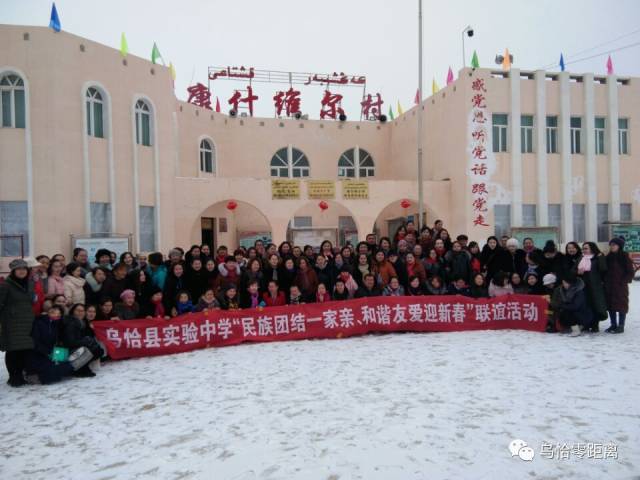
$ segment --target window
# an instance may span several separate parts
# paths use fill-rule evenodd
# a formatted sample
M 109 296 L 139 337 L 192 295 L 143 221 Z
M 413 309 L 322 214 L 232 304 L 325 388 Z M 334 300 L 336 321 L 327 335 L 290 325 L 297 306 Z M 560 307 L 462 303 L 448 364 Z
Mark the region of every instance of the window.
M 492 120 L 493 152 L 507 152 L 507 134 L 508 118 L 506 114 L 492 114 Z
M 92 202 L 90 204 L 91 228 L 91 234 L 102 233 L 111 233 L 111 207 L 110 203 Z
M 104 121 L 103 114 L 103 98 L 101 93 L 95 88 L 91 87 L 87 89 L 86 96 L 87 135 L 100 138 L 104 138 L 104 130 L 103 125 Z
M 595 131 L 595 153 L 600 155 L 605 154 L 605 146 L 604 148 L 605 140 L 605 117 L 595 117 L 594 121 Z
M 535 227 L 537 220 L 537 209 L 535 204 L 523 204 L 522 207 L 523 216 L 523 220 L 522 227 Z
M 558 144 L 557 140 L 558 136 L 558 116 L 546 116 L 546 148 L 548 154 L 553 153 L 558 153 Z
M 548 204 L 548 222 L 549 226 L 557 227 L 560 229 L 562 221 L 562 215 L 561 204 Z
M 375 175 L 375 169 L 373 160 L 370 154 L 365 150 L 356 148 L 345 151 L 340 157 L 338 163 L 338 177 L 356 178 L 371 177 Z
M 28 255 L 29 236 L 28 227 L 28 207 L 26 201 L 0 201 L 0 235 L 22 235 L 22 245 L 24 249 L 24 255 Z M 7 257 L 19 256 L 22 255 L 20 238 L 14 238 L 4 239 L 0 238 L 0 256 Z
M 509 235 L 511 226 L 511 206 L 507 205 L 496 204 L 494 207 L 495 235 L 499 238 L 504 235 Z
M 145 252 L 150 252 L 155 250 L 155 206 L 139 206 L 139 235 L 140 251 Z
M 200 143 L 199 151 L 200 163 L 200 171 L 207 173 L 215 173 L 215 150 L 213 144 L 210 140 L 206 139 L 202 139 Z
M 533 153 L 533 115 L 521 115 L 521 153 Z
M 624 118 L 623 120 L 622 118 L 618 120 L 618 132 L 619 154 L 628 155 L 628 119 Z
M 311 228 L 312 226 L 312 217 L 310 216 L 294 216 L 293 221 L 293 228 Z
M 628 203 L 621 203 L 620 206 L 620 220 L 623 222 L 631 222 L 632 220 L 632 204 Z
M 584 242 L 586 236 L 585 213 L 585 204 L 573 204 L 573 241 L 578 242 Z
M 305 154 L 301 151 L 295 148 L 284 147 L 277 151 L 272 158 L 270 164 L 271 177 L 294 178 L 308 177 L 310 172 L 309 162 Z M 289 158 L 289 152 L 291 152 L 291 158 Z
M 2 116 L 1 127 L 25 128 L 25 91 L 23 79 L 14 74 L 8 74 L 0 78 L 0 109 Z
M 571 117 L 570 121 L 571 139 L 571 154 L 581 154 L 581 117 Z
M 608 241 L 609 233 L 609 225 L 605 224 L 608 220 L 608 212 L 609 204 L 597 204 L 597 242 L 604 242 Z
M 136 142 L 138 145 L 151 146 L 151 125 L 150 106 L 143 100 L 138 100 L 135 107 L 136 138 Z

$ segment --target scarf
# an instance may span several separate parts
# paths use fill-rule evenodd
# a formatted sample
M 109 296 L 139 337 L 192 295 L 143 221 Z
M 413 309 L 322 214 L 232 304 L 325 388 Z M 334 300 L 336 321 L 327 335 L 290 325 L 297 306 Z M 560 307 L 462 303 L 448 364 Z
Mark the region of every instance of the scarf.
M 581 274 L 592 271 L 591 270 L 591 260 L 593 257 L 592 253 L 591 255 L 583 255 L 578 265 L 578 273 Z
M 154 317 L 159 317 L 163 318 L 165 315 L 165 309 L 161 299 L 160 301 L 156 302 L 153 302 L 154 306 Z

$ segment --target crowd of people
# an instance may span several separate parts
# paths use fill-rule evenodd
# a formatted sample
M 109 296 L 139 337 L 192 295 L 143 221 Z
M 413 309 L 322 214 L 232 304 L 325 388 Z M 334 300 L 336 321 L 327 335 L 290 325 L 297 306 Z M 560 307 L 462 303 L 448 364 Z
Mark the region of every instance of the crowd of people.
M 146 318 L 168 319 L 182 314 L 214 309 L 233 310 L 333 301 L 375 296 L 462 295 L 479 299 L 514 294 L 546 295 L 550 305 L 548 332 L 564 331 L 575 337 L 585 331 L 598 332 L 600 322 L 610 317 L 609 333 L 623 333 L 629 305 L 629 284 L 636 273 L 631 258 L 624 250 L 624 238 L 612 238 L 605 256 L 594 242 L 569 242 L 562 254 L 551 239 L 540 249 L 531 238 L 524 238 L 522 247 L 516 238 L 490 236 L 482 247 L 463 234 L 453 239 L 440 220 L 430 228 L 425 226 L 419 232 L 411 221 L 400 227 L 392 238 L 367 235 L 366 241 L 340 248 L 325 240 L 319 247 L 294 245 L 285 241 L 278 246 L 257 240 L 253 247 L 231 250 L 221 245 L 214 251 L 207 245 L 194 245 L 187 251 L 173 247 L 166 258 L 159 252 L 144 254 L 122 253 L 119 258 L 107 249 L 98 250 L 94 259 L 89 259 L 86 249 L 76 248 L 69 262 L 63 254 L 14 260 L 10 265 L 11 274 L 0 283 L 0 350 L 4 351 L 9 385 L 17 387 L 27 382 L 51 383 L 68 376 L 91 376 L 106 352 L 93 333 L 92 322 Z

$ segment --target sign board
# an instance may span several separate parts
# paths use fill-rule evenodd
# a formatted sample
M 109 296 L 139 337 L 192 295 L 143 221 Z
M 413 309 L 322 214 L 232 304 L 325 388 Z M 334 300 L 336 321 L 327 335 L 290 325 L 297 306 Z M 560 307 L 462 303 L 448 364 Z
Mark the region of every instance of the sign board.
M 335 181 L 315 180 L 308 180 L 307 185 L 308 199 L 335 199 Z
M 348 200 L 369 199 L 369 186 L 367 181 L 344 180 L 342 183 L 342 195 L 343 199 Z
M 541 249 L 543 248 L 548 240 L 553 240 L 557 245 L 559 242 L 559 231 L 558 227 L 511 227 L 511 236 L 515 238 L 519 241 L 520 246 L 522 248 L 523 240 L 528 237 L 533 239 L 535 247 Z
M 98 250 L 103 248 L 116 253 L 118 259 L 122 253 L 132 250 L 131 242 L 132 238 L 131 235 L 124 235 L 114 234 L 110 236 L 71 235 L 71 244 L 72 250 L 75 248 L 82 248 L 88 251 L 89 262 L 95 262 L 95 255 Z
M 314 247 L 314 249 L 318 248 L 324 240 L 330 240 L 334 246 L 338 244 L 338 229 L 329 227 L 327 228 L 313 228 L 291 229 L 290 232 L 290 241 L 294 244 L 302 247 L 305 245 L 310 245 Z
M 625 241 L 625 249 L 630 255 L 636 265 L 640 265 L 640 224 L 611 224 L 610 229 L 611 233 L 610 237 L 622 237 Z
M 272 180 L 272 199 L 300 199 L 300 180 Z
M 254 247 L 256 241 L 261 240 L 264 242 L 265 246 L 272 242 L 271 232 L 242 232 L 238 234 L 239 238 L 239 246 L 246 248 Z

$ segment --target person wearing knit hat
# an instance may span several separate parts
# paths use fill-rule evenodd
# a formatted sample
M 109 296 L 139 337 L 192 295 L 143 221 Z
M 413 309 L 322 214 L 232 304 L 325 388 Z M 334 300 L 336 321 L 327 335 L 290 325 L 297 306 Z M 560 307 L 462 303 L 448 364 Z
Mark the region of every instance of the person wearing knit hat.
M 135 292 L 130 289 L 125 289 L 120 296 L 121 302 L 117 303 L 114 308 L 118 318 L 122 320 L 130 320 L 134 319 L 139 318 L 139 305 L 135 302 L 136 297 Z
M 545 287 L 555 286 L 557 279 L 556 275 L 552 273 L 551 273 L 544 275 L 542 282 Z
M 635 269 L 632 261 L 628 253 L 624 251 L 624 238 L 616 237 L 610 240 L 609 245 L 609 251 L 606 257 L 607 271 L 604 280 L 605 294 L 608 312 L 611 324 L 605 331 L 609 333 L 624 333 L 625 322 L 629 307 L 629 289 L 628 284 L 633 280 L 635 273 Z

